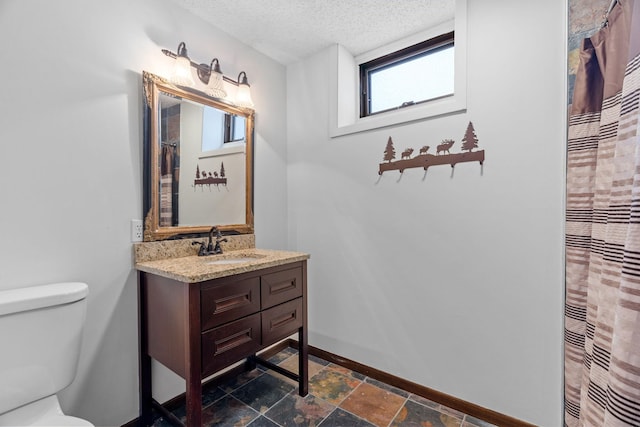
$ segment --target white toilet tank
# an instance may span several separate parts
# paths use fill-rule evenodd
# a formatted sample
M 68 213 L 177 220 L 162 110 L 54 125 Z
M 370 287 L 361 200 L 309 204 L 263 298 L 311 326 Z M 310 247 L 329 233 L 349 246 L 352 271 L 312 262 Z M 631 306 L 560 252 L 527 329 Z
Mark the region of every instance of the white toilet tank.
M 48 396 L 54 395 L 71 384 L 76 374 L 86 310 L 86 297 L 88 293 L 88 287 L 85 283 L 68 282 L 0 291 L 0 415 Z

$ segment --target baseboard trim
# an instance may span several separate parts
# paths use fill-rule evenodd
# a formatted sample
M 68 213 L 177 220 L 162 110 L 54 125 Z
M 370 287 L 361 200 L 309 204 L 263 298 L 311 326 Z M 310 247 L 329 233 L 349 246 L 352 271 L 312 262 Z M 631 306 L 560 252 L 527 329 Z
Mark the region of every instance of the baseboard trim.
M 344 367 L 369 377 L 425 398 L 453 409 L 498 426 L 511 427 L 536 427 L 535 425 L 523 421 L 480 406 L 410 381 L 362 364 L 357 362 L 309 345 L 309 354 L 313 355 L 330 362 Z M 297 348 L 298 344 L 297 340 L 289 339 L 289 346 L 293 348 Z
M 309 354 L 357 372 L 366 376 L 425 398 L 453 409 L 498 426 L 511 427 L 537 427 L 534 425 L 466 401 L 379 370 L 321 349 L 308 345 Z M 211 387 L 223 383 L 245 371 L 244 365 L 240 365 L 203 383 L 203 388 Z M 298 341 L 290 338 L 268 349 L 261 353 L 261 357 L 267 359 L 288 347 L 298 348 Z M 185 404 L 186 395 L 183 393 L 163 403 L 164 407 L 171 411 Z M 138 417 L 121 426 L 122 427 L 136 427 L 138 423 Z

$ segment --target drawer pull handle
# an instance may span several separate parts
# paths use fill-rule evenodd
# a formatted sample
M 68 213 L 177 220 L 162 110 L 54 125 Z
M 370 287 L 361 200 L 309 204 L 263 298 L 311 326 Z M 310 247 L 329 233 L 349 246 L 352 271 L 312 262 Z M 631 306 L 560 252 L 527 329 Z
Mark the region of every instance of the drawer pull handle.
M 251 297 L 250 293 L 243 293 L 245 294 L 234 295 L 224 298 L 216 300 L 214 308 L 214 314 L 220 313 L 226 311 L 237 308 L 241 306 L 249 304 L 251 301 Z
M 282 282 L 270 285 L 270 294 L 275 294 L 286 291 L 288 290 L 296 287 L 296 280 L 294 279 L 286 282 Z
M 232 349 L 240 346 L 252 340 L 251 328 L 249 328 L 232 335 L 224 338 L 220 340 L 215 341 L 215 347 L 214 356 L 216 356 Z
M 283 326 L 284 325 L 293 321 L 296 319 L 296 312 L 295 310 L 293 311 L 280 317 L 272 319 L 271 322 L 271 330 L 273 330 Z

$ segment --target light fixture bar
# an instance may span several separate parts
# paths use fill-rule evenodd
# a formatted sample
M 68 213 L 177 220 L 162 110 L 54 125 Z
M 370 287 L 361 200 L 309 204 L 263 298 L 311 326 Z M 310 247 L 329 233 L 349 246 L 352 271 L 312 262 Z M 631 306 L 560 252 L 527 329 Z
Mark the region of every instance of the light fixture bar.
M 204 84 L 208 84 L 210 73 L 210 65 L 206 64 L 200 64 L 196 63 L 189 59 L 190 65 L 196 69 L 198 77 Z M 162 53 L 171 58 L 175 59 L 179 56 L 177 54 L 167 49 L 162 49 Z M 236 86 L 239 86 L 239 82 L 232 79 L 224 75 L 223 76 L 223 80 Z

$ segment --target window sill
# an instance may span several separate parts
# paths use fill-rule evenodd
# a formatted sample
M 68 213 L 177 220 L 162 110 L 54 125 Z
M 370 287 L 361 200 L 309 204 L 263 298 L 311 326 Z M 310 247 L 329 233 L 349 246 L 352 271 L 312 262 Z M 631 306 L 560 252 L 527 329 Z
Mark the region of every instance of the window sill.
M 200 154 L 198 157 L 200 159 L 210 158 L 224 156 L 231 154 L 240 153 L 245 153 L 246 149 L 246 145 L 244 141 L 237 142 L 225 143 L 223 147 L 219 149 L 202 152 Z
M 400 109 L 366 117 L 359 118 L 352 124 L 337 126 L 333 126 L 330 130 L 330 137 L 335 137 L 387 127 L 406 123 L 434 118 L 452 114 L 461 113 L 466 111 L 466 101 L 459 96 L 451 95 L 423 105 L 417 105 L 405 107 Z

